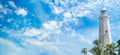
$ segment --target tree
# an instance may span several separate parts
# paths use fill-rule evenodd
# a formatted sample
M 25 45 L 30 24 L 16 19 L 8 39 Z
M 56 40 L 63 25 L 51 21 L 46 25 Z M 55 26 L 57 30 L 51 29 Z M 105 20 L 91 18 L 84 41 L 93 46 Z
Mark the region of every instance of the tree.
M 95 55 L 102 55 L 102 51 L 100 47 L 100 42 L 97 40 L 96 39 L 93 43 L 95 46 L 89 51 Z
M 114 43 L 112 44 L 107 44 L 105 47 L 104 54 L 107 55 L 116 55 L 115 51 L 116 47 Z
M 117 42 L 118 54 L 119 55 L 120 55 L 120 38 Z
M 81 52 L 85 55 L 87 55 L 87 48 L 83 48 Z
M 94 40 L 93 45 L 94 43 L 94 47 L 89 51 L 94 55 L 120 55 L 120 39 L 116 42 L 118 43 L 107 44 L 104 48 L 104 49 L 103 51 L 100 45 L 101 44 L 100 41 L 96 40 Z M 86 55 L 86 50 L 87 52 L 86 48 L 83 48 L 81 52 L 85 54 L 83 55 Z

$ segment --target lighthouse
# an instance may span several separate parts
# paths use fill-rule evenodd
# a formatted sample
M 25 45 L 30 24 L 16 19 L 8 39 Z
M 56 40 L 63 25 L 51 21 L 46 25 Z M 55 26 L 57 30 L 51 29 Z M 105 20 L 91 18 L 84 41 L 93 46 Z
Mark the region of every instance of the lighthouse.
M 107 10 L 104 6 L 104 8 L 102 8 L 100 17 L 99 18 L 99 36 L 100 46 L 102 50 L 102 52 L 107 44 L 111 44 L 112 42 L 110 28 L 110 23 L 109 19 L 110 19 L 109 15 L 106 14 Z

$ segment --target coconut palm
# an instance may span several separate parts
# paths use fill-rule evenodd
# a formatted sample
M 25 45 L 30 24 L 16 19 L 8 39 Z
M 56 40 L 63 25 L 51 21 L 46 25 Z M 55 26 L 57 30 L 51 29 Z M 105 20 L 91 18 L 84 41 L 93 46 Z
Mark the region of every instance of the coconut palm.
M 93 43 L 96 47 L 99 47 L 100 46 L 100 42 L 98 40 L 94 40 Z
M 117 42 L 118 51 L 118 55 L 120 55 L 120 38 Z
M 96 40 L 92 43 L 96 46 L 94 47 L 89 51 L 95 55 L 102 55 L 102 51 L 100 47 L 100 42 L 97 40 Z
M 85 55 L 87 55 L 87 48 L 83 48 L 81 52 Z
M 106 55 L 116 55 L 115 51 L 116 47 L 114 43 L 112 44 L 107 44 L 105 48 L 104 53 Z
M 93 45 L 94 43 L 94 47 L 89 51 L 94 55 L 120 55 L 120 38 L 117 42 L 117 45 L 113 43 L 111 44 L 107 44 L 104 48 L 104 50 L 102 50 L 102 48 L 100 46 L 100 41 L 96 40 L 94 40 Z M 82 53 L 85 53 L 85 49 L 87 48 L 84 49 L 83 47 L 82 52 Z M 84 55 L 85 55 L 86 54 L 84 54 Z

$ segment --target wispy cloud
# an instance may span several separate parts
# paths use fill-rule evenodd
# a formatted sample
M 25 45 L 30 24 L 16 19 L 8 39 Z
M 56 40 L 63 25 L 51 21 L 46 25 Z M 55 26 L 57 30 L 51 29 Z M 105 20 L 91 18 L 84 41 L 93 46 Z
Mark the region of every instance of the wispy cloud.
M 22 8 L 19 8 L 14 12 L 18 15 L 24 16 L 23 17 L 27 15 L 28 11 L 26 9 Z
M 35 49 L 38 48 L 38 45 L 37 47 L 32 45 L 33 46 L 29 46 L 22 48 L 24 47 L 19 46 L 13 42 L 9 40 L 1 38 L 0 39 L 0 43 L 1 47 L 0 45 L 0 51 L 1 55 L 27 55 L 25 54 L 33 55 L 37 55 L 41 54 L 44 55 L 44 52 L 40 50 L 43 50 L 41 49 Z M 35 48 L 35 47 L 36 47 L 37 48 Z M 3 52 L 3 50 L 4 50 L 4 51 Z M 39 51 L 38 52 L 38 50 L 39 50 Z M 40 53 L 40 51 L 41 51 L 41 52 Z M 7 53 L 6 54 L 6 52 L 7 52 Z
M 5 14 L 6 15 L 10 15 L 10 14 L 15 12 L 17 15 L 20 15 L 24 17 L 25 16 L 29 13 L 28 12 L 25 8 L 20 8 L 22 7 L 16 6 L 17 5 L 13 2 L 15 1 L 8 1 L 9 5 L 13 8 L 16 10 L 13 10 L 7 7 L 8 5 L 6 7 L 4 4 L 4 7 L 1 3 L 0 6 L 0 12 L 4 14 L 1 15 Z
M 92 31 L 94 30 L 95 32 L 91 32 L 91 30 L 89 29 L 85 30 L 85 29 L 80 31 L 79 33 L 79 31 L 75 31 L 75 30 L 68 27 L 62 28 L 59 28 L 61 27 L 65 25 L 63 23 L 62 26 L 59 27 L 59 23 L 60 22 L 52 21 L 48 21 L 50 22 L 43 23 L 43 27 L 41 29 L 33 28 L 25 28 L 19 31 L 10 30 L 6 30 L 11 37 L 14 38 L 18 39 L 22 45 L 26 48 L 36 47 L 37 50 L 40 50 L 42 48 L 43 50 L 42 50 L 44 53 L 44 50 L 53 54 L 53 53 L 59 55 L 65 55 L 71 52 L 71 53 L 71 54 L 75 54 L 73 53 L 72 52 L 75 52 L 70 49 L 73 48 L 75 49 L 73 50 L 80 51 L 81 51 L 81 48 L 79 48 L 84 46 L 83 45 L 83 44 L 87 45 L 83 47 L 85 47 L 87 47 L 88 44 L 90 46 L 92 43 L 91 39 L 92 40 L 94 40 L 96 38 L 97 34 L 95 35 L 94 35 L 96 32 L 96 29 L 92 29 Z M 77 54 L 79 54 L 79 52 L 75 53 Z M 53 28 L 48 28 L 48 27 L 52 27 Z M 93 36 L 90 38 L 88 37 Z M 63 29 L 65 30 L 61 30 Z M 60 31 L 57 31 L 58 30 Z
M 8 1 L 9 5 L 15 9 L 17 9 L 17 7 L 13 1 Z
M 3 15 L 11 14 L 12 11 L 14 11 L 4 6 L 0 3 L 0 11 L 1 15 L 0 13 L 1 17 Z
M 0 9 L 4 8 L 3 7 L 1 3 L 0 5 Z
M 10 55 L 8 54 L 12 55 L 21 54 L 22 53 L 22 49 L 20 48 L 15 44 L 8 40 L 1 38 L 0 39 L 0 46 L 1 44 L 0 50 L 1 48 L 0 53 L 3 55 Z M 3 52 L 3 50 L 4 50 L 4 51 Z M 7 52 L 7 53 L 6 54 L 6 52 Z

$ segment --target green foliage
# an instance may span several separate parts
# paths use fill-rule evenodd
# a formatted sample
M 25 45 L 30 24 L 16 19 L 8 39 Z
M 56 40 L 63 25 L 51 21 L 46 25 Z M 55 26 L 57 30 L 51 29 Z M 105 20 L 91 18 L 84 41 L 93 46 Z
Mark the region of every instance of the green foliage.
M 118 43 L 107 44 L 104 48 L 104 49 L 103 51 L 101 47 L 100 49 L 100 42 L 97 40 L 96 40 L 93 42 L 94 46 L 91 50 L 88 51 L 90 52 L 94 55 L 120 55 L 120 39 L 116 42 Z M 87 54 L 87 48 L 83 48 L 81 52 L 85 55 Z
M 97 40 L 96 39 L 93 43 L 95 46 L 89 51 L 95 55 L 101 55 L 102 53 L 102 51 L 100 47 L 100 42 Z
M 117 42 L 118 54 L 119 55 L 120 55 L 120 38 Z
M 107 44 L 105 48 L 104 53 L 107 55 L 116 55 L 115 51 L 116 47 L 117 46 L 113 43 L 114 44 Z
M 83 48 L 81 52 L 85 55 L 87 55 L 87 48 Z

